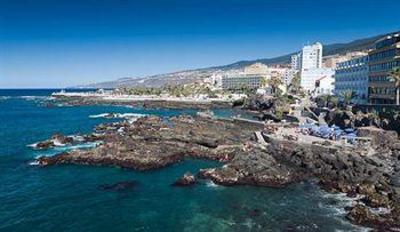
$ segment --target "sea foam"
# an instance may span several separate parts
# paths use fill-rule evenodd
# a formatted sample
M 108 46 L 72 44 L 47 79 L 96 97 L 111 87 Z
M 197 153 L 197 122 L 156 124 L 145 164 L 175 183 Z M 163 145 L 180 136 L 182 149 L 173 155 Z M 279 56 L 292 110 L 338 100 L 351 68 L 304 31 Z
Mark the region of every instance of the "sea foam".
M 11 96 L 0 96 L 0 100 L 7 100 L 11 98 Z
M 135 120 L 142 117 L 148 116 L 147 114 L 129 113 L 100 113 L 102 114 L 90 115 L 89 114 L 89 118 L 94 118 L 92 119 L 99 118 L 121 118 L 126 119 Z

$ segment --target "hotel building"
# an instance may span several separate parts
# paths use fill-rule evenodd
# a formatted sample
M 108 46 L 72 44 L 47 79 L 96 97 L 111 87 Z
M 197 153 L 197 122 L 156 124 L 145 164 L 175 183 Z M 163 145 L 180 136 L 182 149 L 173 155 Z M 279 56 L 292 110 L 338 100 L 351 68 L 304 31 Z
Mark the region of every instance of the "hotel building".
M 375 49 L 369 52 L 369 103 L 374 104 L 396 104 L 396 92 L 395 88 L 394 83 L 391 79 L 388 74 L 393 68 L 400 66 L 400 32 L 398 32 L 384 37 L 375 42 Z
M 317 43 L 310 45 L 304 46 L 302 50 L 301 57 L 301 70 L 319 68 L 323 67 L 322 66 L 322 48 L 323 48 L 321 43 L 317 42 Z
M 369 71 L 368 60 L 368 56 L 364 56 L 356 58 L 347 61 L 338 63 L 336 68 L 335 79 L 335 87 L 334 94 L 340 97 L 342 92 L 348 91 L 352 91 L 356 93 L 356 97 L 353 101 L 353 103 L 366 104 L 368 100 L 368 87 L 369 83 L 368 79 Z
M 321 43 L 317 42 L 317 43 L 310 45 L 304 46 L 301 53 L 301 73 L 300 71 L 301 79 L 300 84 L 302 88 L 306 91 L 315 95 L 328 94 L 332 94 L 334 88 L 333 81 L 334 69 L 330 68 L 322 68 L 322 56 L 323 48 Z
M 255 89 L 261 87 L 263 77 L 262 75 L 254 74 L 236 74 L 234 75 L 226 75 L 222 76 L 222 89 L 232 90 L 236 89 L 240 89 L 244 87 Z

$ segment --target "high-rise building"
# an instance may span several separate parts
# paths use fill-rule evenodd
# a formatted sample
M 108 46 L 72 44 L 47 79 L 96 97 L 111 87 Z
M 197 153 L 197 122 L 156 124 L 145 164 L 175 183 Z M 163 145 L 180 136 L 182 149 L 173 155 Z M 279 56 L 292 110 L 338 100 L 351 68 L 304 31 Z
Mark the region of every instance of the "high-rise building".
M 291 56 L 291 69 L 294 70 L 300 70 L 301 68 L 301 53 L 298 53 Z
M 384 37 L 375 42 L 375 49 L 369 52 L 369 102 L 373 104 L 396 104 L 396 93 L 395 84 L 388 74 L 392 69 L 396 67 L 400 67 L 400 32 L 398 32 Z
M 368 76 L 369 72 L 368 61 L 368 56 L 364 56 L 356 58 L 347 61 L 338 63 L 335 74 L 335 88 L 334 93 L 340 97 L 343 92 L 348 91 L 353 91 L 356 95 L 355 99 L 353 99 L 353 103 L 363 104 L 367 103 L 368 93 Z
M 332 90 L 334 89 L 333 82 L 334 69 L 330 68 L 322 68 L 322 54 L 323 48 L 321 43 L 317 42 L 311 45 L 304 46 L 301 53 L 301 72 L 300 70 L 301 79 L 300 84 L 303 89 L 310 93 L 318 94 L 332 94 Z
M 318 42 L 317 43 L 310 45 L 304 46 L 302 50 L 301 59 L 301 69 L 302 71 L 307 69 L 320 68 L 322 67 L 322 44 Z

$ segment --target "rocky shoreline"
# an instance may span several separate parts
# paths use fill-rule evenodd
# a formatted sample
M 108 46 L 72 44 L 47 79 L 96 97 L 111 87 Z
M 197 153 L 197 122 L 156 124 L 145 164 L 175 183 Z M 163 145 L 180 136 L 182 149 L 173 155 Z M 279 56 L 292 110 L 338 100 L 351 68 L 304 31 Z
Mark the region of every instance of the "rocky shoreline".
M 243 121 L 216 119 L 201 117 L 182 116 L 165 119 L 149 115 L 131 123 L 127 121 L 98 125 L 93 134 L 85 136 L 103 142 L 93 149 L 73 151 L 56 155 L 52 157 L 40 157 L 37 162 L 43 166 L 69 163 L 74 164 L 116 166 L 138 170 L 148 170 L 161 168 L 182 161 L 187 158 L 218 160 L 224 163 L 223 167 L 200 170 L 196 177 L 208 179 L 219 185 L 252 185 L 278 188 L 309 178 L 317 178 L 321 187 L 331 192 L 342 192 L 355 199 L 355 204 L 347 209 L 348 213 L 347 218 L 354 223 L 371 227 L 377 230 L 392 231 L 400 231 L 400 143 L 397 134 L 377 129 L 366 128 L 363 133 L 371 137 L 373 145 L 368 147 L 343 146 L 327 143 L 323 144 L 302 142 L 293 137 L 278 136 L 273 128 L 265 128 L 262 124 Z M 177 187 L 194 184 L 196 178 L 188 174 L 176 182 Z M 277 124 L 269 127 L 295 127 L 291 124 Z M 254 132 L 262 132 L 263 143 Z
M 71 106 L 94 105 L 120 105 L 136 107 L 153 108 L 176 109 L 199 109 L 204 110 L 208 109 L 225 108 L 231 108 L 233 103 L 226 101 L 196 101 L 162 100 L 158 99 L 150 100 L 126 99 L 128 100 L 112 99 L 107 99 L 100 97 L 90 96 L 92 97 L 84 96 L 54 96 L 56 102 L 66 106 Z

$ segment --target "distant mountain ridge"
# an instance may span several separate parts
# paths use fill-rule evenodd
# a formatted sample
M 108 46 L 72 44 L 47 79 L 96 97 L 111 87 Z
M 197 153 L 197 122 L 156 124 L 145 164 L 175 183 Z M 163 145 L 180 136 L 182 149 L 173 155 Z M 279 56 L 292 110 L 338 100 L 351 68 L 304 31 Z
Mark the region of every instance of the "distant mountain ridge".
M 226 65 L 204 68 L 157 75 L 135 78 L 125 77 L 117 80 L 92 84 L 76 86 L 71 88 L 107 88 L 130 87 L 140 86 L 143 87 L 158 87 L 168 85 L 185 84 L 201 80 L 211 75 L 216 71 L 221 70 L 240 69 L 246 66 L 259 62 L 267 65 L 280 64 L 289 64 L 291 55 L 298 53 L 299 51 L 292 53 L 272 58 L 268 58 L 252 60 L 245 60 Z M 374 47 L 374 42 L 380 38 L 389 34 L 384 34 L 375 36 L 356 40 L 346 43 L 339 43 L 324 45 L 323 50 L 323 56 L 328 56 L 338 54 L 343 54 L 347 52 L 366 50 Z

